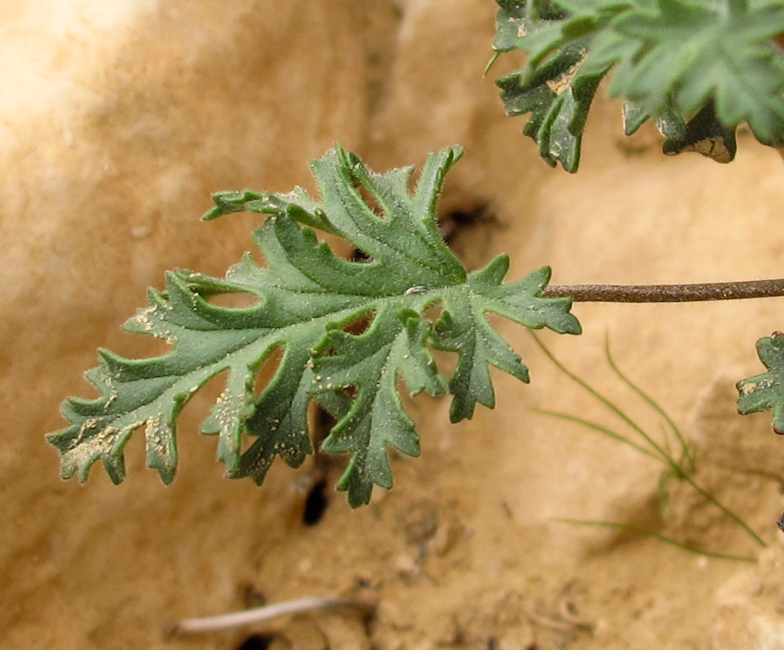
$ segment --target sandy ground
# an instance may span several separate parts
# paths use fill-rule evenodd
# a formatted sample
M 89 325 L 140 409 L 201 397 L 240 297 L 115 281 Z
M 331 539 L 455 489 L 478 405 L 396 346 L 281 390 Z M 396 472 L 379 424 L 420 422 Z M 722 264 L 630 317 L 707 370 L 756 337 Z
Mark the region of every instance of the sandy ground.
M 471 269 L 506 251 L 512 256 L 511 280 L 548 263 L 557 282 L 655 283 L 779 277 L 784 240 L 778 208 L 784 203 L 784 167 L 779 156 L 741 133 L 738 161 L 724 167 L 694 155 L 664 158 L 651 131 L 624 141 L 618 104 L 600 99 L 590 120 L 582 170 L 574 177 L 540 163 L 530 140 L 519 134 L 525 120 L 505 118 L 491 79 L 481 75 L 490 54 L 495 6 L 490 0 L 422 0 L 286 0 L 111 3 L 88 0 L 31 3 L 18 0 L 0 8 L 2 96 L 0 107 L 2 210 L 0 401 L 6 415 L 0 465 L 0 574 L 0 625 L 3 648 L 111 650 L 369 649 L 606 650 L 784 648 L 783 549 L 775 523 L 783 509 L 784 448 L 764 415 L 741 418 L 735 412 L 734 381 L 762 371 L 753 343 L 783 326 L 780 300 L 676 306 L 575 305 L 586 332 L 582 337 L 542 336 L 558 357 L 661 441 L 663 419 L 611 372 L 603 353 L 607 336 L 619 367 L 665 408 L 696 453 L 695 484 L 736 512 L 759 536 L 764 547 L 687 482 L 662 479 L 663 464 L 581 425 L 536 413 L 537 408 L 569 413 L 633 437 L 633 431 L 557 369 L 518 325 L 498 326 L 532 369 L 532 385 L 495 373 L 498 405 L 455 427 L 448 423 L 448 401 L 417 397 L 406 406 L 422 432 L 423 458 L 393 457 L 396 487 L 355 512 L 333 488 L 345 459 L 316 456 L 298 471 L 276 465 L 263 488 L 222 479 L 212 440 L 194 433 L 209 404 L 209 394 L 187 406 L 180 429 L 181 468 L 168 489 L 145 467 L 141 439 L 128 445 L 128 480 L 115 488 L 98 468 L 84 487 L 58 480 L 56 455 L 42 435 L 63 425 L 56 406 L 68 394 L 90 395 L 80 375 L 94 364 L 98 345 L 132 355 L 161 350 L 117 330 L 169 267 L 188 267 L 219 275 L 251 245 L 252 216 L 200 224 L 212 191 L 245 187 L 281 191 L 310 183 L 306 162 L 339 140 L 379 170 L 423 161 L 427 152 L 459 142 L 467 153 L 448 179 L 440 210 L 444 222 L 459 222 L 450 241 Z M 183 617 L 210 615 L 308 596 L 356 599 L 373 607 L 370 617 L 346 608 L 291 616 L 270 624 L 197 636 L 165 635 L 166 626 Z M 618 529 L 564 523 L 561 518 L 635 526 L 714 555 L 698 555 L 651 536 Z

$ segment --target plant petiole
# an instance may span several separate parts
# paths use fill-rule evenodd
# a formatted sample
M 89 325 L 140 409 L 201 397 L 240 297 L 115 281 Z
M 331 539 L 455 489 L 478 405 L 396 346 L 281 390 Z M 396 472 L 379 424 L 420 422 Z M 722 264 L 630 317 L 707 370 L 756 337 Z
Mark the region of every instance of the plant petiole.
M 708 283 L 641 285 L 588 284 L 574 285 L 552 285 L 541 291 L 541 296 L 549 298 L 560 297 L 569 297 L 576 302 L 664 303 L 730 300 L 775 297 L 784 297 L 784 279 Z

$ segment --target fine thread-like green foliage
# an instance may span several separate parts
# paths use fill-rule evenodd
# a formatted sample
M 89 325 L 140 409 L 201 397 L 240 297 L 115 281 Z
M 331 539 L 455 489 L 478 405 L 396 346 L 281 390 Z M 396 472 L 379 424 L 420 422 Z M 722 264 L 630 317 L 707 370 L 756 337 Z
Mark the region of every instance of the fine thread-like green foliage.
M 772 38 L 784 32 L 784 0 L 498 0 L 497 33 L 493 48 L 498 52 L 522 50 L 527 54 L 526 67 L 497 81 L 508 115 L 532 114 L 523 131 L 538 143 L 540 155 L 551 167 L 560 162 L 565 170 L 575 172 L 579 164 L 583 132 L 589 109 L 601 80 L 612 70 L 609 92 L 626 100 L 623 113 L 627 136 L 636 131 L 646 120 L 653 119 L 665 137 L 663 148 L 667 155 L 694 150 L 721 162 L 730 162 L 736 153 L 735 128 L 746 122 L 759 141 L 772 146 L 784 145 L 784 53 Z
M 683 481 L 704 498 L 711 503 L 762 547 L 766 546 L 765 542 L 745 521 L 697 483 L 693 477 L 696 470 L 696 458 L 693 450 L 674 421 L 660 405 L 620 370 L 611 353 L 608 339 L 605 344 L 605 357 L 613 373 L 663 419 L 662 442 L 658 442 L 653 434 L 649 433 L 625 411 L 615 403 L 565 367 L 542 342 L 538 336 L 533 335 L 537 345 L 559 370 L 625 423 L 642 441 L 638 442 L 626 435 L 594 422 L 564 413 L 538 409 L 538 413 L 573 422 L 632 448 L 665 466 L 659 481 L 659 506 L 662 513 L 669 511 L 667 484 L 672 480 Z M 570 523 L 633 530 L 696 553 L 711 557 L 754 562 L 754 559 L 706 551 L 689 546 L 654 531 L 620 523 L 559 519 Z
M 415 457 L 420 451 L 418 435 L 400 400 L 401 382 L 411 394 L 452 395 L 451 420 L 471 419 L 477 403 L 492 408 L 496 402 L 489 371 L 490 364 L 528 382 L 528 368 L 486 320 L 492 312 L 532 329 L 547 327 L 559 333 L 580 334 L 579 321 L 569 313 L 571 298 L 541 298 L 550 276 L 550 268 L 542 268 L 515 282 L 503 283 L 510 261 L 502 254 L 482 269 L 468 273 L 442 239 L 436 222 L 436 203 L 446 174 L 463 152 L 456 146 L 429 156 L 414 189 L 410 190 L 413 168 L 406 167 L 381 174 L 371 171 L 354 155 L 337 146 L 311 165 L 320 195 L 316 200 L 299 187 L 290 193 L 224 192 L 214 195 L 216 207 L 205 216 L 205 220 L 244 210 L 269 215 L 254 237 L 268 265 L 261 269 L 247 254 L 222 280 L 182 269 L 167 274 L 165 292 L 150 290 L 148 304 L 124 325 L 128 331 L 156 336 L 171 345 L 170 353 L 134 361 L 103 350 L 99 366 L 85 375 L 100 393 L 97 399 L 69 398 L 61 409 L 70 426 L 47 437 L 61 454 L 61 475 L 86 480 L 92 465 L 100 459 L 112 481 L 121 482 L 125 475 L 123 448 L 136 429 L 145 428 L 148 466 L 156 469 L 165 483 L 173 480 L 177 466 L 176 421 L 185 404 L 209 379 L 226 372 L 226 385 L 201 430 L 218 438 L 218 455 L 229 477 L 250 477 L 260 485 L 276 455 L 295 468 L 312 452 L 308 423 L 308 406 L 315 400 L 337 420 L 321 448 L 328 453 L 350 454 L 349 464 L 338 484 L 354 507 L 369 502 L 373 485 L 392 487 L 388 446 Z M 341 237 L 368 254 L 366 263 L 341 259 L 318 240 L 313 228 Z M 237 293 L 250 294 L 259 304 L 229 308 L 209 301 L 213 296 Z M 281 361 L 257 398 L 253 395 L 258 371 L 279 350 Z M 457 367 L 449 377 L 442 376 L 431 353 L 432 348 L 457 354 Z M 365 330 L 354 334 L 348 327 L 370 321 Z M 243 445 L 246 434 L 254 442 Z
M 607 528 L 630 532 L 639 535 L 652 538 L 669 545 L 674 546 L 690 553 L 700 556 L 714 559 L 727 560 L 754 564 L 759 561 L 755 558 L 708 551 L 685 544 L 671 537 L 662 534 L 656 531 L 644 527 L 616 522 L 597 521 L 562 518 L 557 518 L 553 521 L 582 526 Z

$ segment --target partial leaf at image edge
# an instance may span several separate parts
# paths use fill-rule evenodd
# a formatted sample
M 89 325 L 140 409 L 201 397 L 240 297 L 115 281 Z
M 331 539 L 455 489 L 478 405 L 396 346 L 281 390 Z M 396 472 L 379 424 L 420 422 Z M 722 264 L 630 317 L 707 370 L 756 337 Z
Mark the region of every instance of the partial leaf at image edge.
M 463 153 L 457 146 L 430 155 L 412 191 L 410 166 L 376 174 L 355 155 L 337 146 L 311 165 L 320 197 L 315 199 L 299 188 L 285 195 L 246 191 L 218 193 L 207 219 L 245 210 L 269 215 L 253 236 L 268 265 L 262 269 L 247 255 L 221 279 L 181 269 L 168 274 L 165 292 L 150 290 L 148 305 L 126 324 L 126 330 L 158 337 L 171 345 L 170 353 L 134 361 L 104 350 L 99 366 L 86 374 L 99 393 L 98 399 L 69 398 L 61 409 L 70 426 L 47 437 L 61 454 L 61 475 L 86 480 L 93 464 L 100 460 L 115 484 L 125 479 L 124 446 L 138 428 L 146 430 L 148 466 L 157 470 L 165 483 L 173 480 L 177 466 L 176 423 L 182 408 L 207 381 L 221 374 L 226 386 L 202 426 L 203 433 L 218 436 L 218 456 L 230 478 L 249 477 L 261 484 L 276 456 L 295 468 L 312 452 L 308 420 L 309 404 L 315 400 L 334 415 L 337 422 L 322 446 L 328 452 L 352 456 L 338 487 L 347 492 L 352 507 L 369 502 L 373 486 L 392 487 L 388 447 L 409 455 L 419 454 L 419 437 L 398 395 L 401 380 L 410 393 L 453 394 L 452 421 L 472 417 L 476 402 L 492 407 L 495 401 L 488 368 L 491 364 L 527 382 L 529 373 L 518 356 L 490 325 L 486 314 L 495 313 L 529 327 L 578 334 L 581 326 L 570 312 L 570 298 L 541 298 L 551 272 L 543 268 L 516 282 L 503 284 L 509 263 L 505 255 L 469 275 L 439 235 L 435 207 L 446 173 Z M 368 263 L 337 258 L 325 243 L 319 241 L 313 227 L 343 238 L 369 255 Z M 241 308 L 214 305 L 209 299 L 225 293 L 250 293 L 259 303 Z M 429 349 L 435 348 L 458 354 L 457 368 L 449 378 L 441 374 Z M 253 395 L 257 373 L 276 350 L 281 353 L 277 368 L 258 396 Z M 370 322 L 358 335 L 346 328 L 365 319 Z M 427 317 L 435 306 L 441 307 L 436 324 Z
M 784 53 L 772 38 L 784 32 L 784 1 L 755 2 L 744 0 L 657 0 L 593 0 L 589 2 L 566 0 L 498 0 L 497 33 L 493 48 L 500 53 L 520 49 L 528 55 L 524 68 L 497 81 L 508 115 L 532 114 L 523 131 L 538 143 L 540 155 L 551 167 L 560 161 L 566 171 L 575 172 L 579 165 L 583 128 L 599 81 L 613 69 L 609 93 L 624 98 L 637 117 L 628 134 L 652 118 L 665 135 L 664 150 L 669 155 L 693 150 L 719 162 L 730 162 L 735 156 L 735 129 L 746 122 L 759 142 L 773 146 L 784 145 Z M 672 116 L 681 125 L 673 131 Z
M 779 434 L 784 434 L 784 333 L 775 332 L 769 337 L 764 337 L 757 342 L 757 351 L 760 359 L 767 369 L 765 373 L 742 380 L 737 385 L 739 396 L 737 403 L 738 412 L 743 415 L 769 410 L 773 411 L 772 425 L 775 432 Z

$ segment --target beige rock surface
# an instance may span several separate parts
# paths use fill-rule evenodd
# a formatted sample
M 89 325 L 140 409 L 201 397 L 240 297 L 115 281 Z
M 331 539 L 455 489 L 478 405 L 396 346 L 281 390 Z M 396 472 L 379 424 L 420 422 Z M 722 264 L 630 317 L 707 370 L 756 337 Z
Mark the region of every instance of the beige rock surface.
M 702 281 L 779 276 L 784 240 L 777 209 L 784 203 L 784 169 L 778 155 L 742 137 L 737 162 L 723 167 L 692 155 L 665 159 L 653 146 L 634 154 L 622 145 L 618 105 L 602 102 L 591 117 L 581 172 L 573 177 L 544 166 L 520 131 L 525 121 L 505 119 L 490 78 L 480 76 L 490 53 L 494 7 L 490 0 L 453 0 L 447 13 L 437 0 L 379 0 L 103 2 L 8 2 L 0 9 L 2 97 L 0 107 L 3 258 L 0 267 L 1 402 L 6 426 L 1 460 L 0 625 L 8 648 L 239 648 L 246 632 L 166 641 L 160 629 L 173 619 L 308 595 L 356 595 L 380 602 L 368 634 L 378 648 L 488 647 L 511 648 L 723 648 L 722 635 L 742 635 L 730 579 L 746 570 L 742 564 L 698 557 L 656 541 L 554 522 L 559 517 L 651 525 L 710 551 L 756 556 L 756 545 L 675 484 L 669 492 L 673 514 L 661 519 L 656 504 L 660 465 L 581 427 L 533 414 L 531 405 L 571 413 L 615 427 L 613 417 L 559 373 L 516 325 L 500 325 L 533 369 L 531 387 L 497 374 L 498 409 L 479 411 L 473 421 L 449 427 L 446 401 L 416 399 L 411 409 L 423 432 L 424 458 L 395 460 L 397 488 L 356 513 L 332 493 L 324 518 L 313 528 L 299 524 L 308 472 L 276 468 L 264 488 L 222 480 L 211 440 L 194 434 L 200 402 L 187 410 L 180 434 L 181 466 L 176 482 L 166 489 L 144 465 L 140 440 L 129 444 L 127 481 L 113 488 L 98 467 L 86 487 L 58 481 L 55 454 L 41 435 L 61 426 L 56 405 L 68 394 L 90 395 L 81 373 L 94 364 L 97 345 L 129 354 L 159 350 L 116 329 L 143 301 L 146 286 L 161 286 L 163 269 L 182 266 L 220 275 L 250 244 L 251 216 L 199 224 L 211 191 L 247 187 L 283 191 L 308 182 L 307 160 L 321 155 L 334 139 L 361 152 L 376 169 L 421 162 L 427 151 L 460 142 L 467 154 L 447 180 L 443 211 L 483 208 L 487 219 L 457 235 L 453 246 L 475 267 L 504 250 L 512 256 L 512 278 L 549 263 L 556 283 Z M 733 413 L 732 381 L 762 369 L 752 350 L 755 340 L 782 326 L 781 304 L 774 301 L 668 306 L 576 305 L 586 333 L 581 338 L 542 337 L 561 359 L 658 434 L 660 421 L 608 369 L 602 353 L 606 334 L 620 367 L 661 402 L 694 442 L 703 478 L 771 542 L 779 510 L 781 441 L 767 431 L 767 417 L 740 419 Z M 370 647 L 361 624 L 335 613 L 291 619 L 279 627 L 278 647 Z
M 0 478 L 4 527 L 0 535 L 0 571 L 3 576 L 0 615 L 6 648 L 151 647 L 160 642 L 161 622 L 183 614 L 219 610 L 238 598 L 238 575 L 249 570 L 248 549 L 262 547 L 281 534 L 296 497 L 287 483 L 260 493 L 254 486 L 223 482 L 208 440 L 182 437 L 183 472 L 169 491 L 143 468 L 142 447 L 131 443 L 129 470 L 139 479 L 113 489 L 98 471 L 87 488 L 58 481 L 55 451 L 42 443 L 41 433 L 61 427 L 56 405 L 66 394 L 91 394 L 80 374 L 95 363 L 95 346 L 104 345 L 127 353 L 151 350 L 119 333 L 117 327 L 143 303 L 147 285 L 161 286 L 164 268 L 193 267 L 219 275 L 249 247 L 252 219 L 243 217 L 209 225 L 198 222 L 214 190 L 250 186 L 285 190 L 308 179 L 307 159 L 320 155 L 335 138 L 356 147 L 365 134 L 365 51 L 362 39 L 363 18 L 352 2 L 120 2 L 20 3 L 4 16 L 2 59 L 5 92 L 0 102 L 2 154 L 3 316 L 0 322 L 4 440 Z
M 716 609 L 711 634 L 712 650 L 728 650 L 732 648 L 747 648 L 777 650 L 784 647 L 784 594 L 779 577 L 784 565 L 784 551 L 780 543 L 762 553 L 759 566 L 736 575 L 720 588 L 716 597 Z

